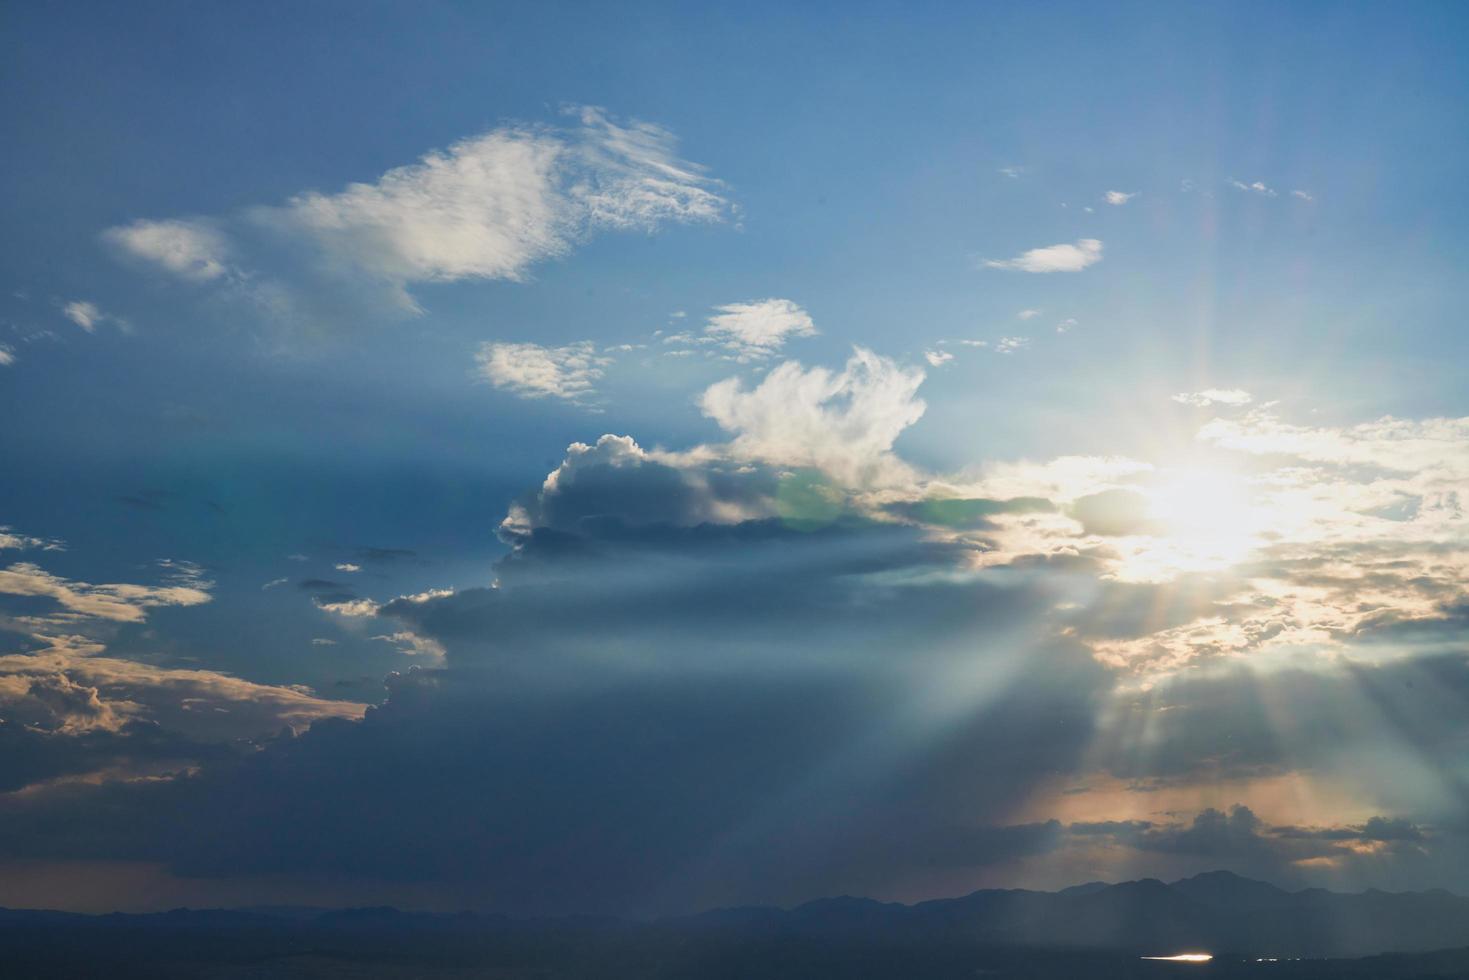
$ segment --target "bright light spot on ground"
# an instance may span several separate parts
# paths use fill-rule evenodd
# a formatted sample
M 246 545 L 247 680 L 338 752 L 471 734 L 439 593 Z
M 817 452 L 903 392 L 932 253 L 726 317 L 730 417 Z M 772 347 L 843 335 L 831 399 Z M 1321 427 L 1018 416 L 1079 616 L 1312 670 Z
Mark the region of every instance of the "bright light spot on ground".
M 1145 956 L 1140 958 L 1144 960 L 1198 963 L 1209 962 L 1213 959 L 1212 954 L 1202 953 L 1185 953 L 1169 956 Z

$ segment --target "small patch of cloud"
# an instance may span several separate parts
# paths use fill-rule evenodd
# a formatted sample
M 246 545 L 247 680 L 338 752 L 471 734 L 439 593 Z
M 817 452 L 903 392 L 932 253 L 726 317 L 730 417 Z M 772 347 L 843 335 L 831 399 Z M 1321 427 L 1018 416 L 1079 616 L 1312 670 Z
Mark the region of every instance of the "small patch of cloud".
M 1260 181 L 1256 181 L 1249 183 L 1231 178 L 1226 183 L 1238 190 L 1257 194 L 1268 197 L 1274 197 L 1278 196 L 1276 191 Z
M 1032 319 L 1040 315 L 1042 311 L 1038 309 L 1030 308 L 1018 311 L 1017 318 L 1023 321 Z
M 57 539 L 49 539 L 18 533 L 11 526 L 0 525 L 0 550 L 10 549 L 19 550 L 36 549 L 46 551 L 65 551 L 65 543 Z
M 0 366 L 10 366 L 14 364 L 16 359 L 12 348 L 4 344 L 0 344 Z
M 773 356 L 790 338 L 814 336 L 818 332 L 810 315 L 799 305 L 788 299 L 771 298 L 747 303 L 734 303 L 718 307 L 705 326 L 705 336 L 732 352 L 741 360 L 756 360 Z
M 261 588 L 263 592 L 287 583 L 289 579 L 284 577 L 274 579 L 263 584 Z
M 1201 408 L 1216 405 L 1243 406 L 1252 402 L 1252 394 L 1242 389 L 1223 389 L 1212 388 L 1194 392 L 1174 393 L 1172 400 L 1179 403 Z
M 1308 202 L 1314 202 L 1315 198 L 1312 194 L 1304 190 L 1298 189 L 1294 189 L 1290 192 L 1292 197 Z
M 1063 334 L 1067 333 L 1078 325 L 1078 320 L 1075 318 L 1066 318 L 1058 323 L 1055 331 L 1059 334 Z
M 603 369 L 612 360 L 599 352 L 591 341 L 583 341 L 559 347 L 548 347 L 533 343 L 485 342 L 476 355 L 479 374 L 497 388 L 506 389 L 519 396 L 532 399 L 551 397 L 578 402 L 595 395 L 594 383 L 603 376 Z
M 1096 239 L 1081 239 L 1074 243 L 1063 243 L 1029 250 L 1016 257 L 1005 260 L 984 260 L 983 265 L 989 268 L 1035 273 L 1068 272 L 1080 271 L 1100 261 L 1103 254 L 1103 243 Z
M 939 367 L 954 359 L 954 355 L 951 352 L 938 350 L 926 350 L 924 353 L 925 360 L 933 367 Z
M 996 353 L 1007 354 L 1026 348 L 1030 345 L 1030 338 L 1018 336 L 1008 336 L 1001 338 L 995 345 Z
M 1115 206 L 1122 206 L 1128 203 L 1132 199 L 1138 196 L 1138 192 L 1123 192 L 1114 190 L 1110 190 L 1105 193 L 1104 198 L 1107 204 Z
M 103 311 L 93 302 L 81 300 L 72 300 L 62 306 L 63 315 L 72 322 L 89 333 L 95 332 L 97 327 L 110 322 L 125 332 L 131 329 L 130 323 L 125 319 Z
M 336 563 L 333 567 L 337 570 L 351 573 L 361 571 L 361 565 L 348 562 L 341 563 Z
M 1005 166 L 1007 167 L 998 168 L 997 173 L 1011 179 L 1018 179 L 1026 172 L 1026 168 L 1018 166 Z

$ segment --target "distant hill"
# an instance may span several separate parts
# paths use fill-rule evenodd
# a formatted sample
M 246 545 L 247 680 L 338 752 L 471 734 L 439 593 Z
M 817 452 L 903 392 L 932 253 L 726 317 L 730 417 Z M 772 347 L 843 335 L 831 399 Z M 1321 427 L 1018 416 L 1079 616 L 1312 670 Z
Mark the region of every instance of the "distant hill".
M 382 908 L 348 909 L 265 908 L 90 916 L 44 911 L 0 910 L 0 959 L 5 977 L 445 977 L 563 980 L 628 977 L 700 980 L 754 976 L 765 978 L 875 977 L 1265 977 L 1283 980 L 1335 977 L 1411 980 L 1469 976 L 1469 899 L 1445 892 L 1340 894 L 1317 889 L 1291 892 L 1221 871 L 1169 883 L 1147 879 L 1116 884 L 1092 883 L 1055 892 L 991 890 L 911 906 L 850 897 L 823 899 L 794 908 L 733 908 L 645 923 L 591 917 L 533 920 L 467 914 L 433 915 Z M 1207 965 L 1154 962 L 1140 958 L 1193 951 L 1215 954 Z

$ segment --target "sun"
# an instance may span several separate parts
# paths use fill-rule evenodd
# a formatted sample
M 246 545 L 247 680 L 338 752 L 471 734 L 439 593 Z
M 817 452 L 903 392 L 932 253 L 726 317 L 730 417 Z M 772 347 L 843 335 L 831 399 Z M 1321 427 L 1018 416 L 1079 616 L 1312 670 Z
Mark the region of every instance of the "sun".
M 1265 512 L 1250 481 L 1241 473 L 1222 467 L 1179 466 L 1157 468 L 1154 481 L 1139 489 L 1146 500 L 1146 534 L 1138 539 L 1125 564 L 1131 578 L 1168 578 L 1183 572 L 1220 570 L 1242 562 L 1261 542 L 1260 534 L 1265 524 Z

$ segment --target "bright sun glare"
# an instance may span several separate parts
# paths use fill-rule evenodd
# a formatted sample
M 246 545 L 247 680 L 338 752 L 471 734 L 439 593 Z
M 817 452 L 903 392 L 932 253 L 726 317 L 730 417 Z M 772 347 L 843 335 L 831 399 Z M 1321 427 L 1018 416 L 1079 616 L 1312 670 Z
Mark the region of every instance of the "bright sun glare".
M 1221 467 L 1160 468 L 1158 482 L 1142 491 L 1147 500 L 1148 535 L 1125 563 L 1132 576 L 1146 578 L 1167 577 L 1180 572 L 1224 569 L 1243 560 L 1258 543 L 1263 516 L 1245 476 Z

